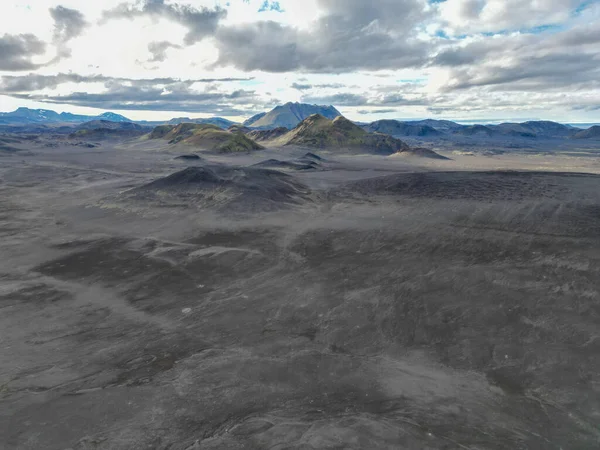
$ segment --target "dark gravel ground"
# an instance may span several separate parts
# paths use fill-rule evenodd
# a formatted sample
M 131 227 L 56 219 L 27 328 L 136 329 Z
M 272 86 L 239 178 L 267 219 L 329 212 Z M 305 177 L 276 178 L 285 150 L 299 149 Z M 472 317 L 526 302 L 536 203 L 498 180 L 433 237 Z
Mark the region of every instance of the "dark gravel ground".
M 37 157 L 6 156 L 0 174 L 0 449 L 172 449 L 598 449 L 600 442 L 600 180 L 596 175 L 557 173 L 473 172 L 401 173 L 396 166 L 374 179 L 371 170 L 344 183 L 343 167 L 332 165 L 331 171 L 315 172 L 297 183 L 320 185 L 318 176 L 336 185 L 326 192 L 314 190 L 284 210 L 233 217 L 202 205 L 190 208 L 168 198 L 141 202 L 122 193 L 185 168 L 169 154 L 77 149 L 34 151 Z

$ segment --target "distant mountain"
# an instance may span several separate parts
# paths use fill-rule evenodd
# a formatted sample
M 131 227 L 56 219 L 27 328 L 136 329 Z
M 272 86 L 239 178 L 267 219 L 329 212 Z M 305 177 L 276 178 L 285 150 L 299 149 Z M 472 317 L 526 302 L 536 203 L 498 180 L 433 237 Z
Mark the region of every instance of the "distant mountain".
M 508 137 L 527 138 L 566 138 L 573 135 L 576 130 L 569 126 L 554 122 L 548 121 L 529 121 L 521 123 L 503 123 L 496 125 L 477 125 L 461 126 L 452 131 L 454 134 L 466 136 Z
M 588 129 L 577 132 L 573 136 L 574 139 L 600 139 L 600 126 L 593 126 L 589 128 Z
M 355 152 L 361 152 L 384 155 L 389 155 L 401 153 L 412 154 L 411 148 L 404 142 L 387 135 L 378 133 L 369 133 L 343 116 L 339 116 L 332 120 L 318 114 L 314 114 L 305 119 L 294 129 L 270 141 L 270 145 L 294 145 L 314 148 Z M 419 156 L 426 156 L 424 152 L 420 152 Z M 433 151 L 431 154 L 437 155 Z
M 424 119 L 426 120 L 410 121 L 404 121 L 402 122 L 408 125 L 415 125 L 428 126 L 440 131 L 446 132 L 463 127 L 463 125 L 450 121 L 446 120 Z
M 118 114 L 107 112 L 97 116 L 77 115 L 63 112 L 59 114 L 52 110 L 40 109 L 32 109 L 21 107 L 12 112 L 0 113 L 0 123 L 7 124 L 31 124 L 70 123 L 81 123 L 96 120 L 105 120 L 115 122 L 132 122 L 127 118 Z
M 130 130 L 143 131 L 144 127 L 134 123 L 130 122 L 115 122 L 108 120 L 94 120 L 80 124 L 75 127 L 77 129 L 97 129 L 101 128 L 105 129 L 122 130 Z
M 261 112 L 251 117 L 245 121 L 243 122 L 243 126 L 249 127 L 250 126 L 258 121 L 262 118 L 268 113 L 265 112 Z
M 477 136 L 481 137 L 483 136 L 490 137 L 496 134 L 493 129 L 487 126 L 481 125 L 471 125 L 467 126 L 461 126 L 460 128 L 453 130 L 453 134 L 465 136 Z
M 180 118 L 174 118 L 164 123 L 168 124 L 177 125 L 183 123 L 209 124 L 217 126 L 223 129 L 227 129 L 237 123 L 230 120 L 219 117 L 190 119 L 186 117 Z
M 497 125 L 487 125 L 492 130 L 494 134 L 500 134 L 508 136 L 523 137 L 527 137 L 531 138 L 537 136 L 535 132 L 521 124 L 517 123 L 504 123 Z
M 342 114 L 332 106 L 323 106 L 289 102 L 276 107 L 268 113 L 257 115 L 245 122 L 244 126 L 255 128 L 271 128 L 284 127 L 291 129 L 295 127 L 302 121 L 314 114 L 318 114 L 328 119 L 334 119 Z
M 132 122 L 131 120 L 122 115 L 110 112 L 106 112 L 96 117 L 96 119 L 107 121 L 116 122 Z
M 230 153 L 247 152 L 262 149 L 263 147 L 241 133 L 224 130 L 215 125 L 207 124 L 184 123 L 177 125 L 162 125 L 155 128 L 149 135 L 149 139 L 164 139 L 169 141 L 169 144 L 176 144 L 180 143 L 190 145 L 208 151 L 215 151 L 221 153 Z
M 94 120 L 92 121 L 86 122 L 75 127 L 75 131 L 68 135 L 70 138 L 74 138 L 99 140 L 115 138 L 128 138 L 140 136 L 146 133 L 148 129 L 139 125 L 129 122 L 114 122 L 107 120 Z
M 270 141 L 278 138 L 289 132 L 289 129 L 285 127 L 278 127 L 278 128 L 263 130 L 254 130 L 247 133 L 247 136 L 254 140 L 258 142 L 266 141 Z
M 577 130 L 567 125 L 564 125 L 556 122 L 548 121 L 529 121 L 518 124 L 521 129 L 538 137 L 559 138 L 569 137 L 574 134 Z M 499 124 L 500 127 L 507 124 Z
M 394 120 L 380 120 L 363 126 L 364 129 L 369 132 L 377 132 L 387 134 L 393 136 L 439 136 L 443 134 L 442 132 L 428 125 L 407 123 Z

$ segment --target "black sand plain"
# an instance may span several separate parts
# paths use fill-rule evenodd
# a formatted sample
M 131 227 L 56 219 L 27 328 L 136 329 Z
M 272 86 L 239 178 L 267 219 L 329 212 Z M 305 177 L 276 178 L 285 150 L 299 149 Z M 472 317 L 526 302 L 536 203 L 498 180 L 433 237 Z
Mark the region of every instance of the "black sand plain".
M 247 155 L 203 155 L 199 160 L 175 159 L 183 150 L 158 148 L 157 144 L 104 142 L 92 147 L 15 140 L 0 158 L 0 443 L 2 449 L 110 450 L 275 449 L 600 449 L 600 174 L 600 158 L 551 155 L 449 156 L 452 160 L 365 156 L 316 151 L 312 158 L 303 148 L 270 149 Z

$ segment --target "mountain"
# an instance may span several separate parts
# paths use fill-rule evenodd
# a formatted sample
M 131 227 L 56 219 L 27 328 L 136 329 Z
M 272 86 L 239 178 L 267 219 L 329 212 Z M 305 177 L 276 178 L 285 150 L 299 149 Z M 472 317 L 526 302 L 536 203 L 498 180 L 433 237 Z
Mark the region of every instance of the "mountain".
M 100 140 L 115 138 L 128 138 L 140 136 L 147 132 L 147 128 L 141 126 L 130 122 L 114 122 L 107 120 L 94 120 L 92 121 L 86 122 L 75 127 L 75 131 L 68 135 L 72 138 Z
M 536 134 L 537 136 L 550 137 L 567 137 L 573 135 L 577 130 L 569 126 L 554 122 L 550 121 L 530 121 L 520 124 L 520 125 L 531 132 Z
M 565 138 L 573 135 L 576 131 L 575 129 L 569 126 L 554 122 L 548 121 L 529 121 L 521 123 L 502 123 L 498 125 L 486 125 L 491 129 L 499 132 L 504 135 L 519 137 L 557 138 Z
M 49 123 L 81 123 L 96 120 L 105 120 L 115 122 L 132 122 L 127 118 L 118 114 L 107 112 L 97 116 L 77 115 L 64 112 L 59 114 L 52 110 L 40 109 L 32 109 L 21 107 L 12 112 L 0 113 L 0 123 L 9 124 L 26 124 Z
M 227 128 L 228 131 L 233 132 L 237 132 L 245 134 L 247 134 L 251 131 L 253 131 L 251 129 L 240 124 L 234 124 Z
M 461 126 L 460 128 L 453 130 L 453 134 L 465 136 L 475 136 L 484 137 L 482 136 L 490 137 L 496 134 L 493 129 L 487 126 L 481 125 L 471 125 L 467 126 Z
M 278 128 L 263 130 L 254 130 L 247 133 L 248 137 L 258 142 L 269 141 L 276 139 L 280 137 L 289 132 L 289 129 L 285 127 L 276 127 Z
M 209 124 L 214 125 L 218 127 L 223 129 L 227 129 L 237 123 L 220 117 L 204 118 L 191 119 L 186 117 L 181 118 L 174 118 L 164 123 L 173 125 L 177 125 L 183 123 Z
M 600 126 L 593 126 L 589 128 L 588 129 L 577 132 L 573 136 L 574 139 L 600 139 Z
M 407 123 L 394 120 L 379 120 L 362 127 L 369 132 L 377 132 L 387 134 L 393 136 L 418 136 L 422 137 L 427 136 L 439 136 L 443 134 L 442 132 L 428 125 Z
M 243 122 L 243 126 L 247 127 L 251 126 L 262 118 L 268 113 L 264 112 L 261 112 L 251 117 L 245 121 Z
M 183 123 L 178 125 L 164 125 L 156 127 L 149 135 L 149 139 L 167 139 L 170 145 L 180 143 L 202 148 L 208 151 L 215 151 L 221 153 L 230 153 L 247 152 L 264 148 L 241 133 L 224 130 L 215 125 L 207 124 Z
M 497 125 L 487 125 L 492 131 L 493 133 L 497 133 L 508 136 L 523 137 L 537 137 L 536 133 L 522 124 L 516 123 L 504 123 Z
M 291 129 L 295 127 L 302 121 L 314 114 L 318 114 L 329 119 L 334 119 L 342 114 L 332 106 L 322 106 L 288 102 L 288 103 L 276 107 L 268 113 L 255 116 L 244 123 L 245 126 L 256 128 L 271 128 L 284 127 Z
M 365 152 L 374 154 L 389 155 L 400 152 L 409 152 L 410 148 L 407 144 L 390 136 L 377 133 L 369 133 L 342 116 L 337 117 L 331 120 L 318 114 L 314 114 L 305 119 L 294 129 L 269 142 L 273 145 L 294 145 L 324 149 L 338 149 Z
M 106 112 L 96 117 L 96 119 L 101 120 L 115 122 L 131 122 L 131 120 L 119 114 L 114 113 L 110 112 Z
M 130 122 L 115 122 L 108 120 L 95 120 L 86 122 L 76 126 L 75 128 L 80 130 L 83 129 L 89 130 L 90 129 L 99 129 L 128 130 L 143 131 L 144 127 L 134 123 Z
M 425 120 L 411 121 L 404 121 L 402 122 L 408 125 L 413 125 L 428 126 L 433 128 L 439 131 L 447 132 L 463 127 L 463 125 L 450 121 L 446 120 L 424 119 Z
M 54 111 L 41 109 L 32 109 L 21 107 L 14 111 L 6 113 L 0 113 L 0 121 L 3 123 L 33 123 L 56 122 L 60 122 L 60 115 Z

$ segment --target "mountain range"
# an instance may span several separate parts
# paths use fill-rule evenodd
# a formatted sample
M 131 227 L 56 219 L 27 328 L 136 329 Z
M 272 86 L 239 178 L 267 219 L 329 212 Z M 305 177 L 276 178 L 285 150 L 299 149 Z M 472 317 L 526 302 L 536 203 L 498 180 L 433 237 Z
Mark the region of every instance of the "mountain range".
M 32 109 L 21 107 L 12 112 L 0 113 L 0 124 L 12 124 L 16 125 L 23 124 L 40 124 L 63 123 L 82 123 L 97 120 L 102 120 L 114 122 L 132 122 L 131 120 L 121 115 L 110 112 L 106 112 L 97 116 L 79 115 L 64 112 L 60 114 L 52 110 L 38 109 Z
M 258 130 L 250 131 L 247 135 L 267 146 L 296 146 L 327 150 L 336 150 L 354 153 L 366 153 L 384 155 L 403 154 L 434 158 L 445 158 L 429 149 L 414 149 L 402 141 L 386 134 L 369 132 L 342 116 L 337 116 L 332 120 L 319 114 L 312 114 L 291 130 L 281 127 L 270 130 Z
M 11 132 L 16 127 L 28 127 L 27 132 L 43 132 L 47 128 L 54 132 L 70 132 L 69 127 L 91 122 L 102 122 L 134 123 L 142 126 L 151 127 L 162 125 L 177 125 L 181 123 L 210 124 L 225 130 L 236 127 L 235 131 L 246 133 L 251 130 L 255 133 L 249 137 L 256 140 L 271 139 L 284 134 L 312 115 L 317 114 L 327 119 L 332 120 L 342 115 L 334 106 L 314 105 L 290 102 L 276 107 L 270 111 L 258 114 L 240 124 L 221 117 L 199 118 L 178 117 L 165 121 L 133 121 L 122 115 L 110 112 L 106 112 L 97 116 L 80 115 L 43 109 L 31 109 L 22 107 L 12 112 L 0 113 L 0 128 Z M 494 125 L 486 124 L 466 125 L 447 120 L 426 119 L 413 121 L 380 120 L 369 123 L 354 123 L 370 133 L 379 133 L 401 138 L 406 137 L 429 139 L 448 137 L 485 140 L 506 139 L 600 139 L 599 126 L 592 126 L 586 130 L 572 126 L 549 121 L 529 121 L 521 123 L 506 122 Z

